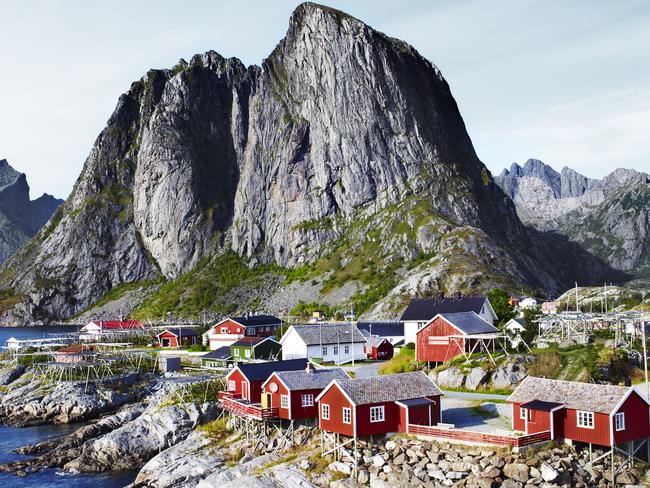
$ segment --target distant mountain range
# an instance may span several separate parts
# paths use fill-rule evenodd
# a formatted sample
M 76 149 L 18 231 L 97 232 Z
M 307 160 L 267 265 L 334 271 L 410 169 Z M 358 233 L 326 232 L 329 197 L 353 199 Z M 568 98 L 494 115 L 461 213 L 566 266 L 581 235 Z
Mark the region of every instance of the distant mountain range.
M 635 277 L 650 277 L 650 175 L 627 169 L 618 169 L 602 179 L 590 179 L 565 166 L 560 173 L 537 159 L 529 159 L 522 167 L 516 163 L 496 177 L 495 181 L 514 202 L 519 216 L 523 223 L 532 226 L 541 231 L 552 231 L 567 237 L 618 270 L 625 271 Z
M 389 37 L 341 11 L 307 2 L 293 12 L 286 35 L 260 66 L 248 66 L 210 51 L 166 69 L 152 69 L 121 95 L 105 129 L 100 133 L 69 198 L 31 242 L 0 268 L 0 321 L 16 324 L 62 320 L 88 309 L 99 300 L 114 300 L 134 287 L 155 284 L 134 315 L 140 318 L 198 315 L 205 309 L 216 314 L 250 310 L 287 311 L 299 301 L 324 303 L 378 317 L 397 316 L 413 294 L 482 292 L 494 286 L 554 295 L 576 279 L 598 283 L 614 270 L 563 236 L 523 226 L 516 209 L 477 156 L 450 89 L 438 68 L 405 42 Z
M 0 263 L 12 256 L 22 245 L 37 233 L 63 201 L 50 195 L 45 194 L 34 200 L 30 200 L 29 189 L 25 174 L 18 172 L 12 168 L 6 160 L 2 159 L 0 163 Z

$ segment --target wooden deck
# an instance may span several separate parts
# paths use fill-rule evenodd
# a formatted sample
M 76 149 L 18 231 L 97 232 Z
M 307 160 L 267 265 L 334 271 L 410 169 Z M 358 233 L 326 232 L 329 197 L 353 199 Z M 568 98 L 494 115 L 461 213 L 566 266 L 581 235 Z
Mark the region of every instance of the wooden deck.
M 408 433 L 415 435 L 455 441 L 511 447 L 523 447 L 540 442 L 551 441 L 551 431 L 546 431 L 534 434 L 518 436 L 512 435 L 471 431 L 462 429 L 446 428 L 409 424 L 407 429 Z
M 278 417 L 278 408 L 262 408 L 260 404 L 253 404 L 243 399 L 234 397 L 231 392 L 223 391 L 219 391 L 218 397 L 222 405 L 222 408 L 234 415 L 251 418 L 263 421 Z

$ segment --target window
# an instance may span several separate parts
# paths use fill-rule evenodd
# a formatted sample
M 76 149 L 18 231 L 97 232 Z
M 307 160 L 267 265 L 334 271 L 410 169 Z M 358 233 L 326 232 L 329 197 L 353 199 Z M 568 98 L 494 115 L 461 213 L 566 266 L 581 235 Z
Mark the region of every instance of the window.
M 312 394 L 303 394 L 301 397 L 301 405 L 304 407 L 310 407 L 314 405 L 314 395 Z
M 370 407 L 370 422 L 373 423 L 377 422 L 381 422 L 385 420 L 385 415 L 384 406 L 376 406 L 374 407 Z
M 235 391 L 236 389 L 236 382 L 233 380 L 229 380 L 228 385 L 228 390 L 231 391 Z
M 423 328 L 426 324 L 428 322 L 418 322 L 417 325 L 417 329 L 419 330 Z
M 577 427 L 587 428 L 594 429 L 594 416 L 593 412 L 577 411 Z
M 246 358 L 250 358 L 251 356 L 251 351 L 250 349 L 246 349 L 245 352 L 245 356 Z
M 621 413 L 617 413 L 615 416 L 615 429 L 616 431 L 620 431 L 625 430 L 625 415 L 622 411 Z
M 525 420 L 526 420 L 528 412 L 529 411 L 525 408 L 520 408 L 520 419 Z
M 343 418 L 343 423 L 348 424 L 352 423 L 351 422 L 351 409 L 346 407 L 345 406 L 342 410 Z
M 323 345 L 322 352 L 323 357 L 327 355 L 328 353 L 328 349 L 325 345 L 324 347 Z
M 229 331 L 227 327 L 222 327 L 221 330 L 221 334 L 228 334 Z
M 327 420 L 331 419 L 330 418 L 330 408 L 328 404 L 322 404 L 321 407 L 321 413 L 322 419 Z
M 240 350 L 238 349 L 234 349 L 234 356 L 235 356 L 239 357 L 240 355 Z
M 350 352 L 350 347 L 349 345 L 345 345 L 344 348 L 344 354 L 349 354 Z
M 338 355 L 338 350 L 339 352 L 338 346 L 333 346 L 333 353 L 334 355 Z
M 280 399 L 281 401 L 281 408 L 286 409 L 290 408 L 289 407 L 289 399 L 288 395 L 281 395 Z

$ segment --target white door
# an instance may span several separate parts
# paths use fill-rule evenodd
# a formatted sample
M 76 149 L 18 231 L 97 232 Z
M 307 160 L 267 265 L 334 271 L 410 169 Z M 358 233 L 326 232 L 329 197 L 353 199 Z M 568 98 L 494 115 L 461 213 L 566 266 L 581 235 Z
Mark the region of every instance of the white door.
M 246 381 L 242 381 L 241 383 L 242 393 L 242 397 L 243 399 L 247 399 L 248 398 L 247 383 Z

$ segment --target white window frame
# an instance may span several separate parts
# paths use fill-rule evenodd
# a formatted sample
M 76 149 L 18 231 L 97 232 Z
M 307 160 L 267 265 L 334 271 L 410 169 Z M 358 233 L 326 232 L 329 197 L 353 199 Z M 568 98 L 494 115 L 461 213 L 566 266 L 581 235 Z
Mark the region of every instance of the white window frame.
M 321 415 L 322 419 L 326 420 L 330 420 L 330 408 L 329 404 L 323 404 L 325 403 L 321 404 Z
M 520 407 L 520 419 L 523 420 L 530 420 L 530 415 L 528 411 L 528 409 Z
M 344 354 L 349 354 L 350 352 L 350 347 L 349 345 L 345 345 L 344 348 Z
M 385 422 L 385 408 L 382 404 L 382 406 L 376 406 L 370 407 L 369 414 L 371 424 L 372 423 Z
M 228 391 L 234 392 L 236 389 L 236 381 L 234 380 L 229 380 L 228 385 Z
M 229 333 L 229 329 L 226 327 L 221 327 L 220 332 L 222 334 L 227 334 Z
M 289 396 L 287 395 L 281 395 L 280 398 L 280 404 L 281 408 L 286 409 L 290 408 L 289 407 Z
M 577 410 L 576 415 L 577 427 L 580 428 L 591 429 L 595 429 L 595 417 L 593 412 L 583 411 Z
M 624 412 L 620 412 L 616 414 L 615 414 L 614 418 L 615 422 L 615 429 L 617 432 L 626 430 L 625 429 L 625 414 Z
M 301 397 L 301 406 L 304 407 L 310 407 L 314 406 L 314 395 L 312 394 L 302 394 Z
M 234 356 L 240 357 L 240 350 L 236 348 L 234 350 Z
M 251 351 L 250 349 L 246 349 L 245 352 L 245 356 L 246 358 L 250 358 L 251 356 Z
M 339 349 L 338 346 L 333 346 L 333 355 L 338 355 L 338 353 Z
M 327 355 L 328 353 L 328 348 L 327 346 L 323 346 L 322 349 L 322 353 L 323 357 Z
M 342 407 L 342 415 L 343 423 L 346 424 L 351 424 L 351 408 L 346 407 Z

